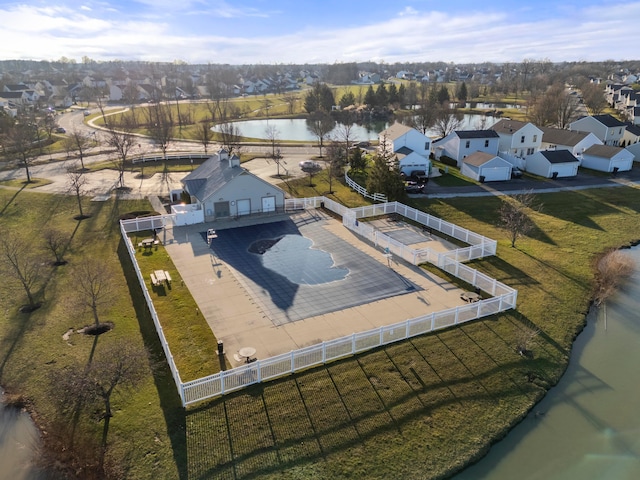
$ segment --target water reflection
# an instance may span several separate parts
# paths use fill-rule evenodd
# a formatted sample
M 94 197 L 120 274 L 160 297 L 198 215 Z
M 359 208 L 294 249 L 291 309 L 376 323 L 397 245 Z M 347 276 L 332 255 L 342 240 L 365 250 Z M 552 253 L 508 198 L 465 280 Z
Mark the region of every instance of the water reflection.
M 637 409 L 640 404 L 640 383 L 638 379 L 638 367 L 640 357 L 640 268 L 632 281 L 606 305 L 607 331 L 604 326 L 604 308 L 589 314 L 587 326 L 575 342 L 569 366 L 561 381 L 505 439 L 494 446 L 487 457 L 457 476 L 456 480 L 488 478 L 529 480 L 540 479 L 584 480 L 640 478 L 640 416 Z M 640 265 L 640 248 L 625 251 Z
M 14 408 L 9 408 L 0 402 L 0 479 L 23 480 L 41 480 L 48 477 L 34 465 L 34 459 L 38 453 L 40 446 L 39 433 L 28 415 Z M 2 394 L 0 390 L 0 400 Z

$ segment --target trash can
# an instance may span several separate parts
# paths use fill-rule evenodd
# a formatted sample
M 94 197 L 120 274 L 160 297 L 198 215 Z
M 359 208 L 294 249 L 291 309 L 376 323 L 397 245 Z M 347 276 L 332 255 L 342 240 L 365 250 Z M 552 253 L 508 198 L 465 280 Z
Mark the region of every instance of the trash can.
M 217 347 L 218 355 L 224 355 L 223 343 L 222 341 L 218 341 L 217 343 Z

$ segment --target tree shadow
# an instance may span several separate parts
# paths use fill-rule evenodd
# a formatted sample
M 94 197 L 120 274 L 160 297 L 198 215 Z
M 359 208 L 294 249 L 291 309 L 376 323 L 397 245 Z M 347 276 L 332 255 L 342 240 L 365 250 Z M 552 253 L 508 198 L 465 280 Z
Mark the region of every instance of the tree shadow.
M 25 183 L 20 189 L 16 191 L 14 195 L 11 197 L 0 211 L 0 215 L 3 215 L 9 207 L 11 205 L 12 205 L 20 193 L 26 188 L 27 184 Z
M 179 396 L 177 392 L 177 388 L 168 365 L 165 360 L 165 354 L 157 334 L 153 320 L 145 302 L 138 279 L 125 244 L 125 239 L 120 240 L 117 251 L 124 273 L 138 321 L 144 344 L 153 358 L 164 359 L 152 368 L 152 372 L 166 424 L 167 434 L 171 441 L 173 453 L 180 479 L 184 480 L 188 478 L 187 460 L 186 421 L 186 415 Z

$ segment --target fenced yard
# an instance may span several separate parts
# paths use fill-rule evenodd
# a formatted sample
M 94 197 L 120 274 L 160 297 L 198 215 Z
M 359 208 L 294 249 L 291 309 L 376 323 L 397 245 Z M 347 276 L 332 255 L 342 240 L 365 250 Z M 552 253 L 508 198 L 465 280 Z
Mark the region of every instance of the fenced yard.
M 343 217 L 343 225 L 376 245 L 386 245 L 390 252 L 413 264 L 429 262 L 493 297 L 479 302 L 429 314 L 390 325 L 321 343 L 225 371 L 186 383 L 182 382 L 149 295 L 145 294 L 150 309 L 184 406 L 246 387 L 250 385 L 279 377 L 382 346 L 498 313 L 516 307 L 517 291 L 459 262 L 495 254 L 496 242 L 445 221 L 398 203 L 389 203 L 354 209 L 349 209 L 324 197 L 316 197 L 309 199 L 295 199 L 287 202 L 286 209 L 291 210 L 325 207 Z M 428 228 L 469 244 L 471 246 L 445 253 L 438 253 L 428 250 L 416 251 L 377 231 L 359 220 L 367 216 L 399 214 Z M 125 238 L 143 290 L 147 288 L 135 260 L 135 252 L 125 233 L 141 229 L 158 228 L 170 220 L 171 216 L 125 221 L 121 222 L 122 233 Z

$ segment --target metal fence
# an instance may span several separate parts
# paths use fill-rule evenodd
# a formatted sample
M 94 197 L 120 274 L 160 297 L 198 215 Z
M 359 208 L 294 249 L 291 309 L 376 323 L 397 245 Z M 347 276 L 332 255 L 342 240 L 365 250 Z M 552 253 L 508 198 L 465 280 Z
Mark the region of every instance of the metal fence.
M 377 245 L 382 245 L 412 264 L 429 262 L 475 287 L 490 294 L 493 298 L 433 313 L 394 324 L 324 342 L 184 383 L 181 380 L 143 277 L 136 262 L 134 247 L 126 233 L 162 227 L 173 219 L 171 215 L 148 217 L 121 221 L 121 230 L 180 396 L 183 407 L 192 404 L 246 387 L 250 385 L 303 370 L 378 347 L 463 323 L 511 309 L 516 307 L 518 291 L 486 275 L 461 263 L 466 260 L 496 254 L 496 241 L 396 202 L 350 209 L 324 196 L 300 199 L 286 199 L 285 211 L 324 207 L 342 216 L 344 225 Z M 391 213 L 400 214 L 425 226 L 472 244 L 468 247 L 445 253 L 437 253 L 430 249 L 414 250 L 394 240 L 357 219 Z

